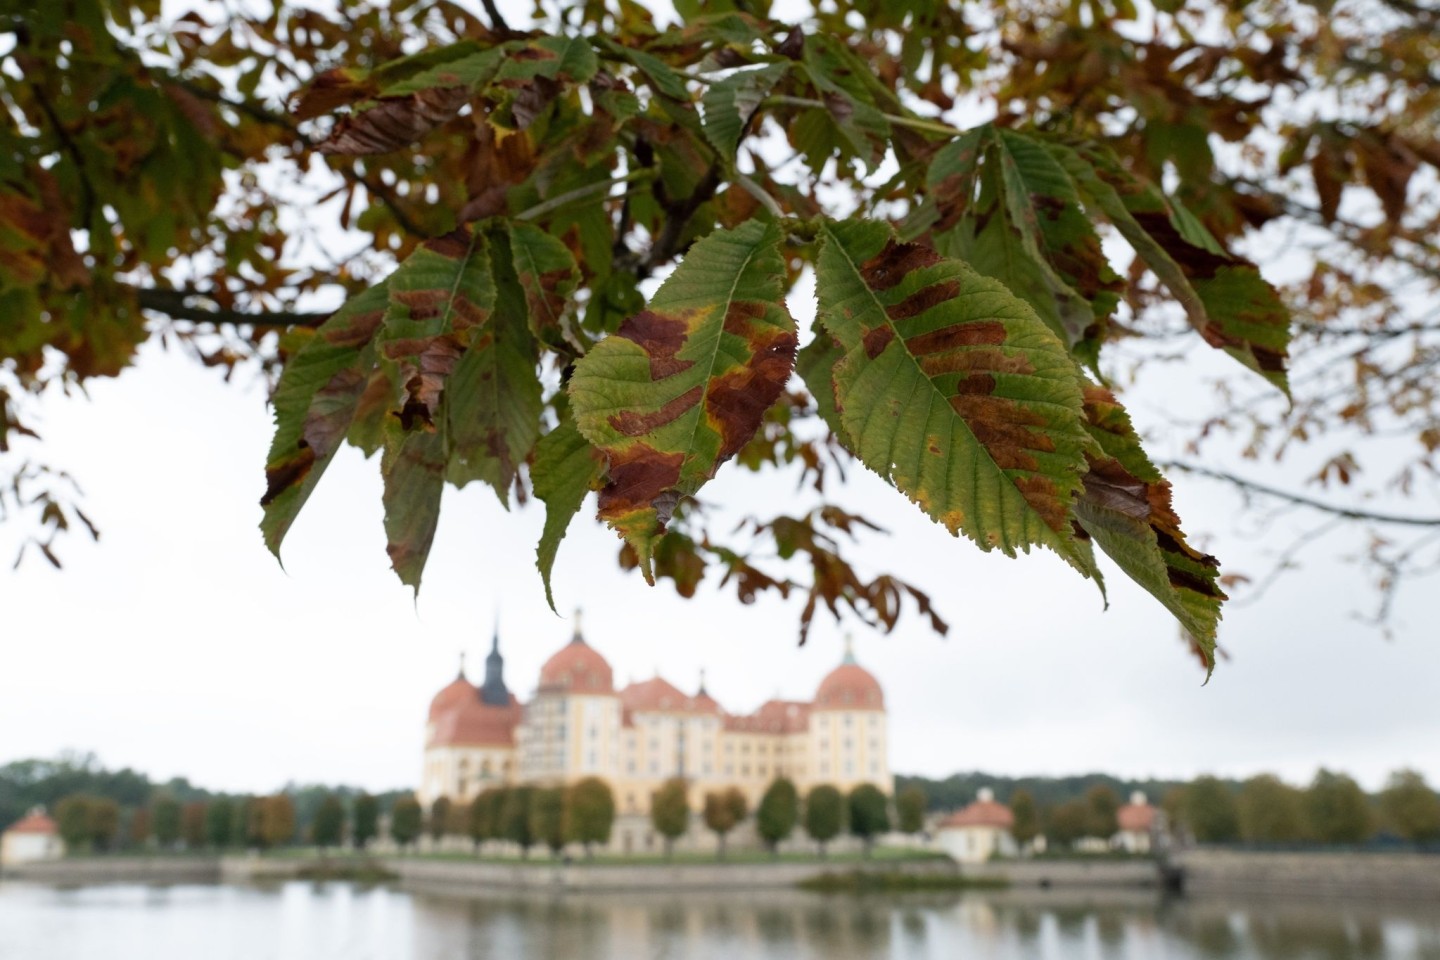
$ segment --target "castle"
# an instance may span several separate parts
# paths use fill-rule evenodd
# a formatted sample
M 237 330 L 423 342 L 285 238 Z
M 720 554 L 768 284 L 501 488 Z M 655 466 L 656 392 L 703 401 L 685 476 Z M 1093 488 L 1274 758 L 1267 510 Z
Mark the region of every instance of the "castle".
M 463 804 L 490 786 L 514 783 L 561 785 L 593 775 L 610 784 L 620 816 L 648 814 L 651 794 L 669 778 L 683 777 L 690 786 L 692 806 L 698 809 L 705 792 L 735 786 L 746 793 L 752 808 L 775 777 L 789 777 L 802 794 L 815 784 L 828 783 L 845 790 L 870 782 L 887 794 L 894 792 L 888 759 L 885 701 L 877 679 L 857 663 L 848 645 L 843 662 L 823 679 L 812 701 L 771 699 L 749 714 L 729 714 L 701 685 L 693 695 L 658 677 L 616 689 L 610 663 L 581 635 L 578 614 L 573 638 L 544 663 L 533 696 L 523 704 L 505 684 L 497 630 L 487 659 L 484 682 L 477 688 L 461 673 L 432 699 L 426 726 L 423 772 L 418 797 L 427 806 L 441 795 Z

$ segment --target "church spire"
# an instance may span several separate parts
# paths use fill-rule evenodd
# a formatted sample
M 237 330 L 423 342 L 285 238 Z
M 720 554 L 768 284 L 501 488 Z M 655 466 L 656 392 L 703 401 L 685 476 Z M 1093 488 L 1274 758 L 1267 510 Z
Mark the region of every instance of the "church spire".
M 844 655 L 842 660 L 842 664 L 853 665 L 857 663 L 854 653 L 854 648 L 853 635 L 847 632 L 844 637 Z
M 499 650 L 498 610 L 492 637 L 492 648 L 486 659 L 486 669 L 484 682 L 480 689 L 480 698 L 483 703 L 498 706 L 507 706 L 510 702 L 510 693 L 504 682 L 503 675 L 504 660 Z
M 465 653 L 463 650 L 459 652 L 459 664 L 457 674 L 457 679 L 462 680 L 466 680 L 465 669 Z
M 576 644 L 585 644 L 585 640 L 581 629 L 582 617 L 582 612 L 581 608 L 577 607 L 574 614 L 574 623 L 571 643 Z
M 705 680 L 706 671 L 704 667 L 701 667 L 699 671 L 699 687 L 697 692 L 697 696 L 707 696 Z

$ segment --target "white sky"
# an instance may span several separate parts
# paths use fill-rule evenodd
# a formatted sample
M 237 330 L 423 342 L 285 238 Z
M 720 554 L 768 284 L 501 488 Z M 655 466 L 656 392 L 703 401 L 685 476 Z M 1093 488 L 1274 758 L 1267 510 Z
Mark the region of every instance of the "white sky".
M 104 530 L 97 546 L 76 535 L 59 544 L 67 568 L 57 572 L 37 556 L 0 578 L 0 762 L 79 748 L 161 778 L 179 774 L 216 789 L 268 790 L 288 780 L 354 783 L 377 789 L 417 782 L 427 701 L 454 674 L 457 651 L 468 650 L 477 679 L 498 605 L 510 687 L 528 696 L 541 663 L 569 636 L 570 624 L 549 612 L 532 559 L 543 515 L 538 504 L 507 515 L 487 490 L 450 491 L 418 604 L 387 568 L 376 465 L 348 449 L 340 453 L 288 538 L 283 571 L 264 549 L 257 527 L 271 420 L 260 384 L 224 384 L 215 372 L 150 345 L 134 370 L 91 387 L 91 400 L 49 397 L 42 426 L 46 461 L 71 471 L 86 488 L 85 510 Z M 1108 565 L 1111 609 L 1103 612 L 1097 592 L 1049 552 L 1010 561 L 948 536 L 870 474 L 855 471 L 843 500 L 892 531 L 866 540 L 864 574 L 890 570 L 928 590 L 954 629 L 941 641 L 908 612 L 895 636 L 859 635 L 857 655 L 884 685 L 891 718 L 893 770 L 934 775 L 975 768 L 1006 774 L 1104 771 L 1137 776 L 1246 775 L 1266 769 L 1300 782 L 1322 764 L 1347 770 L 1373 789 L 1395 768 L 1412 765 L 1440 784 L 1440 645 L 1435 644 L 1433 582 L 1402 592 L 1389 642 L 1350 615 L 1370 605 L 1369 584 L 1338 558 L 1361 544 L 1335 539 L 1254 605 L 1227 611 L 1221 642 L 1232 655 L 1205 687 L 1168 614 Z M 618 682 L 659 672 L 688 690 L 705 667 L 709 689 L 727 709 L 746 712 L 771 695 L 806 698 L 841 655 L 840 631 L 821 615 L 806 649 L 795 646 L 799 601 L 743 606 L 708 582 L 693 602 L 617 569 L 615 536 L 594 523 L 592 499 L 562 546 L 554 583 L 562 611 L 584 606 L 586 636 L 612 662 Z M 1209 546 L 1230 569 L 1256 573 L 1297 527 L 1283 519 L 1257 539 L 1229 490 L 1179 476 L 1176 504 L 1189 530 L 1213 533 Z M 1184 435 L 1165 436 L 1175 410 L 1192 417 L 1207 379 L 1233 364 L 1196 342 L 1187 361 L 1155 373 L 1126 399 L 1160 454 L 1181 452 Z M 793 480 L 726 467 L 703 496 L 735 517 L 799 511 Z M 1248 476 L 1298 489 L 1304 468 L 1240 465 Z M 0 524 L 0 563 L 13 558 L 17 529 Z M 790 305 L 803 329 L 814 309 L 803 292 Z

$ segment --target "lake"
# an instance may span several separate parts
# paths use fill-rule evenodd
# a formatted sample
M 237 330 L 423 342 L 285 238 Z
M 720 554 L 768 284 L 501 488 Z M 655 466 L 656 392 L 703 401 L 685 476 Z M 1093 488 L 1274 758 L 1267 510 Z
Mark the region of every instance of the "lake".
M 864 896 L 811 894 L 794 891 L 465 896 L 350 884 L 294 882 L 269 886 L 201 885 L 102 885 L 67 889 L 0 881 L 0 960 L 455 960 L 557 958 L 696 960 L 903 958 L 1036 958 L 1042 960 L 1142 960 L 1149 958 L 1226 958 L 1230 960 L 1345 960 L 1367 958 L 1440 960 L 1440 906 L 1175 899 L 1141 893 L 1079 894 L 1070 890 Z

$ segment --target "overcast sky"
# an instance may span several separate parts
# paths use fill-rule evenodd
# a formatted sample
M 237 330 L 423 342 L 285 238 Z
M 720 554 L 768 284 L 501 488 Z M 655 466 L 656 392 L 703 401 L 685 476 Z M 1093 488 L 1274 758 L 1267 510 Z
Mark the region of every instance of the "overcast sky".
M 467 650 L 476 678 L 498 610 L 508 684 L 528 697 L 542 662 L 570 636 L 569 611 L 583 606 L 586 635 L 613 665 L 618 683 L 660 673 L 689 691 L 704 667 L 709 691 L 730 711 L 747 712 L 772 695 L 806 699 L 841 656 L 841 630 L 821 614 L 806 648 L 795 645 L 799 603 L 766 600 L 746 608 L 708 582 L 691 602 L 617 569 L 615 536 L 594 522 L 592 498 L 560 551 L 554 591 L 565 618 L 550 613 L 533 560 L 543 512 L 534 506 L 507 514 L 486 490 L 447 491 L 440 529 L 417 603 L 387 568 L 377 464 L 348 449 L 338 456 L 287 539 L 283 571 L 264 548 L 257 527 L 271 422 L 262 384 L 242 373 L 231 385 L 187 358 L 148 345 L 134 370 L 91 386 L 90 399 L 50 396 L 43 408 L 44 457 L 85 485 L 85 510 L 104 530 L 99 545 L 75 535 L 60 543 L 63 572 L 35 557 L 0 576 L 0 761 L 93 749 L 105 763 L 228 790 L 268 791 L 289 780 L 343 782 L 379 789 L 417 783 L 426 707 Z M 1265 769 L 1302 782 L 1320 765 L 1348 770 L 1373 789 L 1395 768 L 1411 765 L 1440 784 L 1440 659 L 1433 580 L 1400 594 L 1391 641 L 1353 619 L 1353 612 L 1373 605 L 1368 585 L 1342 557 L 1361 548 L 1359 537 L 1331 539 L 1256 604 L 1227 610 L 1221 641 L 1230 654 L 1207 687 L 1167 612 L 1108 565 L 1111 606 L 1051 553 L 1011 560 L 951 538 L 870 474 L 856 469 L 841 499 L 890 529 L 864 541 L 862 573 L 895 572 L 928 590 L 954 629 L 940 640 L 909 612 L 892 637 L 857 631 L 857 654 L 886 689 L 894 771 L 935 775 L 976 768 L 1006 774 L 1104 771 L 1135 776 L 1248 775 Z M 1282 518 L 1258 536 L 1231 490 L 1177 476 L 1177 506 L 1189 530 L 1203 532 L 1228 569 L 1257 573 L 1299 527 L 1300 517 Z M 1152 374 L 1127 400 L 1161 453 L 1178 453 L 1185 437 L 1168 428 L 1178 411 L 1192 417 L 1209 379 L 1233 363 L 1195 342 L 1186 362 Z M 794 479 L 727 468 L 702 494 L 723 517 L 795 511 Z M 1237 468 L 1255 478 L 1297 486 L 1307 464 L 1304 453 L 1283 469 L 1248 463 Z M 0 523 L 0 560 L 8 565 L 19 529 Z M 806 330 L 814 301 L 801 289 L 789 305 Z

